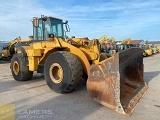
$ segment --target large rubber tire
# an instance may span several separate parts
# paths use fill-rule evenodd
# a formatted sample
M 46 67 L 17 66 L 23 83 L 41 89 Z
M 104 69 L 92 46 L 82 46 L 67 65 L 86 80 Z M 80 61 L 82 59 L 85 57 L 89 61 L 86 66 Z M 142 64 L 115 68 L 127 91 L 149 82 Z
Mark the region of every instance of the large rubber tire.
M 33 71 L 29 71 L 29 69 L 27 65 L 27 61 L 26 61 L 25 57 L 22 56 L 22 54 L 17 53 L 15 54 L 14 55 L 11 60 L 11 66 L 10 66 L 13 78 L 18 81 L 24 81 L 29 80 L 31 79 L 33 75 Z
M 80 60 L 79 62 L 79 58 L 75 55 L 69 52 L 65 51 L 58 51 L 49 55 L 45 62 L 44 69 L 44 76 L 47 83 L 51 90 L 52 90 L 58 93 L 67 93 L 72 91 L 75 90 L 79 83 L 81 82 L 83 74 L 83 70 Z M 59 73 L 62 73 L 61 76 L 57 77 L 55 76 L 56 70 L 55 70 L 57 66 L 58 70 L 59 70 L 63 71 Z M 55 67 L 52 67 L 53 66 Z

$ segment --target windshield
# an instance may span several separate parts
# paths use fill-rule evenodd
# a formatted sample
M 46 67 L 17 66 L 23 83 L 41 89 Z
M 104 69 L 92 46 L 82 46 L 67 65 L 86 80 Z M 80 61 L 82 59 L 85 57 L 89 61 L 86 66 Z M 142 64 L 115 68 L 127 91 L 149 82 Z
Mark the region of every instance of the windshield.
M 56 38 L 57 37 L 64 37 L 63 32 L 63 25 L 62 20 L 59 20 L 52 18 L 51 17 L 50 21 L 48 21 L 50 20 L 46 21 L 45 27 L 45 31 L 47 36 L 46 36 L 48 39 L 47 35 L 48 37 L 48 34 L 54 34 Z

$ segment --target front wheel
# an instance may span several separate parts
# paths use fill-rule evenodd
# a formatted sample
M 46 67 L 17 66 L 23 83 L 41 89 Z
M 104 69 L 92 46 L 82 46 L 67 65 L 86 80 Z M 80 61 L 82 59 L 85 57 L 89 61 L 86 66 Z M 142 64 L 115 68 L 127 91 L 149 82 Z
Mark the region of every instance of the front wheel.
M 58 51 L 49 55 L 45 63 L 44 68 L 44 76 L 47 83 L 50 88 L 51 89 L 55 91 L 55 92 L 62 93 L 70 92 L 76 89 L 77 85 L 79 84 L 82 79 L 83 71 L 81 63 L 79 60 L 79 58 L 71 53 L 66 51 Z
M 29 69 L 27 65 L 26 60 L 22 55 L 23 54 L 16 53 L 12 58 L 11 62 L 11 66 L 10 66 L 13 78 L 18 81 L 23 81 L 30 80 L 32 78 L 33 74 L 33 72 L 31 71 L 29 71 Z

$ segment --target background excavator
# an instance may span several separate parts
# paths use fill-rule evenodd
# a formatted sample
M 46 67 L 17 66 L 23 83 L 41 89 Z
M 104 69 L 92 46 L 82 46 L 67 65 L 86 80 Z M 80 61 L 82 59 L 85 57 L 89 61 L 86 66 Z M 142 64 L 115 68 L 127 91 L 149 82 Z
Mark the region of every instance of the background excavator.
M 12 57 L 14 53 L 15 55 L 15 46 L 21 44 L 21 45 L 30 44 L 28 43 L 32 40 L 32 36 L 29 36 L 29 39 L 23 40 L 22 40 L 20 36 L 15 39 L 9 42 L 7 46 L 5 47 L 3 47 L 1 55 L 1 59 L 6 60 L 10 60 Z
M 92 98 L 99 103 L 112 109 L 119 113 L 124 114 L 130 115 L 133 111 L 139 101 L 146 92 L 148 87 L 144 80 L 143 75 L 143 49 L 137 48 L 130 48 L 119 52 L 112 56 L 112 57 L 101 59 L 101 55 L 105 53 L 102 49 L 101 45 L 98 40 L 94 39 L 93 40 L 89 40 L 85 38 L 77 38 L 65 39 L 66 34 L 69 30 L 68 22 L 63 22 L 62 19 L 42 15 L 40 18 L 36 17 L 33 18 L 33 42 L 25 46 L 15 46 L 16 54 L 13 55 L 11 62 L 11 71 L 13 76 L 15 80 L 20 81 L 24 81 L 32 79 L 33 72 L 36 71 L 39 73 L 43 73 L 47 84 L 50 88 L 52 90 L 59 93 L 68 93 L 74 91 L 78 85 L 81 81 L 84 75 L 86 75 L 87 85 L 87 90 Z

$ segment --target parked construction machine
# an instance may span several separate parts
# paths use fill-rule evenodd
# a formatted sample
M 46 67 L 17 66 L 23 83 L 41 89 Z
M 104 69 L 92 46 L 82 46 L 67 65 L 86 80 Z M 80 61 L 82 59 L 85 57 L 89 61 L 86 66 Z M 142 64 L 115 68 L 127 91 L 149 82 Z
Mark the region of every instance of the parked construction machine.
M 105 51 L 105 53 L 104 54 L 107 54 L 107 57 L 108 58 L 112 56 L 116 53 L 116 46 L 114 37 L 110 38 L 107 37 L 107 35 L 102 36 L 99 40 L 98 38 L 98 40 L 101 46 L 101 50 Z M 103 56 L 102 53 L 101 56 Z M 106 55 L 103 55 L 105 56 L 106 56 Z
M 150 46 L 150 47 L 152 50 L 152 54 L 155 54 L 159 52 L 157 46 L 153 44 L 153 45 Z
M 140 46 L 143 50 L 144 48 L 143 55 L 144 57 L 149 56 L 151 56 L 153 54 L 153 50 L 151 48 L 148 43 L 148 42 L 147 40 L 145 44 Z
M 15 49 L 14 49 L 16 45 L 20 45 L 18 44 L 23 45 L 28 44 L 32 39 L 30 35 L 29 38 L 30 39 L 22 40 L 20 36 L 16 38 L 15 39 L 10 41 L 6 47 L 3 47 L 2 52 L 1 59 L 10 60 L 15 53 Z
M 131 38 L 126 38 L 128 39 L 123 40 L 117 44 L 117 48 L 116 51 L 124 50 L 129 48 L 133 45 L 129 44 L 131 43 Z
M 101 46 L 98 40 L 89 40 L 85 38 L 72 38 L 69 40 L 65 39 L 66 32 L 69 31 L 68 21 L 64 22 L 63 23 L 62 19 L 42 15 L 40 18 L 34 17 L 32 22 L 33 24 L 33 42 L 26 46 L 18 46 L 15 48 L 16 52 L 13 56 L 11 62 L 11 71 L 13 76 L 15 80 L 20 81 L 25 81 L 31 79 L 34 71 L 37 71 L 39 73 L 44 73 L 44 77 L 49 87 L 54 91 L 60 93 L 67 93 L 75 90 L 78 85 L 81 81 L 84 75 L 88 76 L 87 81 L 87 89 L 91 97 L 96 101 L 118 112 L 118 113 L 130 115 L 136 106 L 139 101 L 146 92 L 148 87 L 144 80 L 143 75 L 143 49 L 139 48 L 130 48 L 123 51 L 118 52 L 113 56 L 106 59 L 102 59 L 101 55 L 104 51 L 101 50 Z
M 114 43 L 115 41 L 114 37 L 110 38 L 107 37 L 107 35 L 102 36 L 99 40 L 99 43 L 102 44 L 110 43 Z

